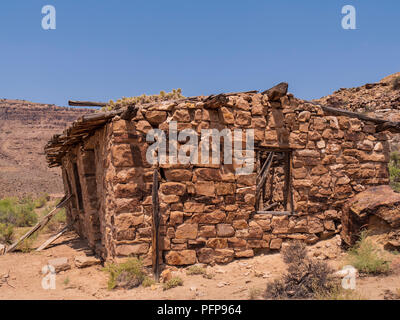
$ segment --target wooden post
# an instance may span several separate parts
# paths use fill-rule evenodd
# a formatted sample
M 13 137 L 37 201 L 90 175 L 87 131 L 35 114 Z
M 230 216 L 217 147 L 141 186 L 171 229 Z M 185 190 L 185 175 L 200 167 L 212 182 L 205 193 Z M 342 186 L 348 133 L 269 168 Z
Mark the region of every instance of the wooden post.
M 158 191 L 159 187 L 158 174 L 158 169 L 155 169 L 153 175 L 152 198 L 153 209 L 152 237 L 152 264 L 155 281 L 159 283 L 160 273 L 160 235 L 159 231 L 160 223 L 159 206 Z
M 288 152 L 285 152 L 284 155 L 284 187 L 283 192 L 284 200 L 283 198 L 284 209 L 286 212 L 287 208 L 288 201 L 289 195 L 290 175 L 290 156 Z

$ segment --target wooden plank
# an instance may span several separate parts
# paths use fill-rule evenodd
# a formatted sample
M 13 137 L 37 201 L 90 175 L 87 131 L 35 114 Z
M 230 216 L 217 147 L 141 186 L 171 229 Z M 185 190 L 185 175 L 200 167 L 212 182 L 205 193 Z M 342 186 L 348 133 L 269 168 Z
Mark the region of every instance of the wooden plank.
M 261 173 L 261 177 L 259 183 L 257 184 L 256 191 L 256 201 L 258 201 L 261 189 L 262 189 L 262 187 L 265 183 L 270 167 L 272 163 L 273 155 L 274 157 L 274 152 L 271 152 L 267 158 L 265 168 L 263 165 L 263 170 L 265 170 Z
M 287 210 L 287 206 L 289 197 L 290 187 L 290 178 L 291 180 L 290 173 L 290 155 L 287 151 L 284 155 L 284 180 L 283 197 L 284 197 L 283 201 L 284 209 Z
M 9 247 L 7 249 L 6 253 L 11 252 L 24 240 L 32 235 L 32 234 L 40 229 L 46 225 L 59 209 L 69 202 L 72 197 L 72 195 L 68 196 L 64 196 L 64 197 L 58 205 L 48 214 L 40 221 L 30 230 Z
M 47 240 L 40 246 L 34 251 L 41 251 L 43 250 L 52 243 L 56 240 L 63 234 L 67 231 L 68 231 L 71 226 L 76 222 L 74 220 L 73 222 L 66 226 L 59 232 L 55 235 L 54 235 Z
M 270 210 L 279 205 L 279 203 L 274 203 L 267 206 L 267 207 L 263 209 L 263 211 L 267 211 Z
M 154 277 L 156 282 L 159 282 L 160 274 L 160 229 L 159 231 L 160 225 L 159 205 L 158 192 L 159 187 L 158 174 L 158 169 L 155 169 L 153 175 L 152 198 L 153 211 L 152 228 L 152 265 Z

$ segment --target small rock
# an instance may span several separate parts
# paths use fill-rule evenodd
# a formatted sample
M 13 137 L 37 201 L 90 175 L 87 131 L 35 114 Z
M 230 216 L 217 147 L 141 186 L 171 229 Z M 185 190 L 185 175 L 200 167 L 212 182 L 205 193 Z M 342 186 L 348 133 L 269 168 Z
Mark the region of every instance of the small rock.
M 94 265 L 98 265 L 102 262 L 100 260 L 93 256 L 76 256 L 75 259 L 75 266 L 79 268 L 84 268 L 89 267 Z
M 69 263 L 68 258 L 64 257 L 60 258 L 59 258 L 48 260 L 48 265 L 50 265 L 54 267 L 55 268 L 55 272 L 57 273 L 71 269 L 71 265 Z
M 193 291 L 197 291 L 197 287 L 191 287 L 190 290 Z
M 219 268 L 220 269 L 216 269 L 215 272 L 217 273 L 221 273 L 222 274 L 226 273 L 226 271 Z
M 222 287 L 230 285 L 230 283 L 228 282 L 219 282 L 217 285 L 217 287 L 221 288 Z
M 165 271 L 164 269 L 160 275 L 160 280 L 163 284 L 164 283 L 170 280 L 171 278 L 172 280 L 172 273 L 170 269 L 165 269 Z

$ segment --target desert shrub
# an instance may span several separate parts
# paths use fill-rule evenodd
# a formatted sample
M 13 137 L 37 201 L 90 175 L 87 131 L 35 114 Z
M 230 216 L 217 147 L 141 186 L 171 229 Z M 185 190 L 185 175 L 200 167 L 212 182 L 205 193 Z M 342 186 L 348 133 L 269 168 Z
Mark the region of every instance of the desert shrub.
M 330 290 L 316 294 L 315 299 L 320 300 L 364 300 L 362 296 L 357 292 L 354 290 L 344 289 L 339 282 L 334 284 L 333 284 Z
M 262 290 L 258 288 L 251 288 L 249 291 L 249 298 L 250 300 L 254 300 L 259 297 L 262 293 Z
M 34 211 L 35 207 L 34 201 L 29 197 L 21 199 L 13 198 L 7 198 L 0 200 L 0 223 L 12 224 L 17 227 L 22 227 L 33 226 L 37 221 L 37 216 Z
M 43 193 L 43 194 L 34 200 L 34 204 L 35 208 L 41 208 L 45 206 L 49 199 L 49 195 L 47 193 Z
M 390 268 L 389 261 L 382 258 L 380 254 L 379 249 L 368 237 L 368 232 L 364 231 L 360 234 L 360 238 L 357 242 L 348 252 L 347 261 L 361 273 L 370 274 L 382 274 L 388 273 Z
M 61 225 L 62 227 L 66 222 L 66 213 L 65 208 L 60 208 L 57 213 L 53 216 L 45 227 L 44 227 L 42 232 L 55 232 L 59 230 Z M 43 216 L 47 215 L 53 208 L 45 208 L 47 209 L 43 212 Z
M 400 154 L 396 151 L 395 151 L 390 154 L 389 168 L 390 182 L 391 187 L 396 191 L 400 192 Z
M 28 253 L 34 250 L 34 244 L 38 237 L 38 232 L 34 232 L 30 237 L 23 240 L 16 248 L 24 253 Z M 25 229 L 18 230 L 18 234 L 17 237 L 19 237 L 26 233 L 29 229 L 30 228 L 23 228 Z
M 145 287 L 150 287 L 155 284 L 156 284 L 155 280 L 149 277 L 145 277 L 142 283 L 142 286 Z
M 145 278 L 145 274 L 141 260 L 136 258 L 130 258 L 125 262 L 118 264 L 114 263 L 110 264 L 103 269 L 109 273 L 108 287 L 110 290 L 118 287 L 127 289 L 131 289 L 138 286 L 143 282 Z
M 69 277 L 66 277 L 63 282 L 63 283 L 66 287 L 70 282 L 70 281 Z
M 109 111 L 119 109 L 138 104 L 142 104 L 154 102 L 158 102 L 177 99 L 184 98 L 184 97 L 180 88 L 174 89 L 170 92 L 161 91 L 160 94 L 150 95 L 148 96 L 144 94 L 140 96 L 130 97 L 124 97 L 114 102 L 111 99 L 107 106 L 102 108 L 102 111 Z
M 330 276 L 332 272 L 328 265 L 324 262 L 313 260 L 308 257 L 305 245 L 299 242 L 294 242 L 282 250 L 283 261 L 288 265 L 288 272 L 281 278 L 267 284 L 267 286 L 264 297 L 268 299 L 301 299 L 314 298 L 317 294 L 326 293 L 330 291 L 333 285 L 333 281 Z
M 202 275 L 206 274 L 206 269 L 200 266 L 194 265 L 188 268 L 186 272 L 188 276 L 189 275 Z
M 12 244 L 12 243 L 14 236 L 14 230 L 13 226 L 8 224 L 0 223 L 0 243 L 5 244 Z
M 163 290 L 168 290 L 178 286 L 182 286 L 183 284 L 183 280 L 179 277 L 173 277 L 173 278 L 169 280 L 165 283 L 163 285 Z

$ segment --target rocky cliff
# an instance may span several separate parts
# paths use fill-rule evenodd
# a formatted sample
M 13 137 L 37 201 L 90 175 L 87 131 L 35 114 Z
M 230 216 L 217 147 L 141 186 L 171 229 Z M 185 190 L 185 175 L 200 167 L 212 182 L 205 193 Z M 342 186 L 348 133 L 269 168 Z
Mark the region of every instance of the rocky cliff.
M 94 112 L 94 109 L 69 108 L 46 104 L 41 104 L 20 100 L 14 100 L 0 99 L 0 198 L 7 196 L 20 196 L 26 194 L 39 194 L 43 192 L 54 193 L 59 193 L 63 192 L 62 183 L 59 169 L 48 169 L 43 150 L 43 147 L 53 134 L 59 133 L 73 121 L 85 114 Z

